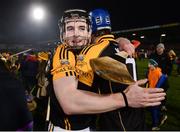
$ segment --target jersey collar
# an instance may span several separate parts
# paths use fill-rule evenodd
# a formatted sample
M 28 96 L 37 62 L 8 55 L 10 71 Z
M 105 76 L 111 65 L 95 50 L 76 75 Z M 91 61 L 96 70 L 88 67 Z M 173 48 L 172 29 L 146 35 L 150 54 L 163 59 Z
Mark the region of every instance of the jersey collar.
M 105 40 L 114 41 L 114 35 L 109 35 L 111 34 L 107 35 L 104 35 L 100 37 L 96 40 L 96 43 L 100 43 Z

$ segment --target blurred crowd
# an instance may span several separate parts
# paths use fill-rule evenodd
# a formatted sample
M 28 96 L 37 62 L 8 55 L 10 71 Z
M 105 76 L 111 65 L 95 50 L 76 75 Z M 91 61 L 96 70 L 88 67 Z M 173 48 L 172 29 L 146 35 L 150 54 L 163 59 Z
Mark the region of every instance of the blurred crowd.
M 50 67 L 50 63 L 49 60 L 51 56 L 51 52 L 43 51 L 36 53 L 30 50 L 27 50 L 29 51 L 24 53 L 18 52 L 20 53 L 13 54 L 10 52 L 4 52 L 0 54 L 0 60 L 5 68 L 6 71 L 22 84 L 23 89 L 26 100 L 27 106 L 32 115 L 33 125 L 33 130 L 43 130 L 45 126 L 44 127 L 46 115 L 47 99 L 47 88 L 46 90 L 48 83 L 48 72 Z M 14 84 L 10 81 L 8 77 L 4 82 L 6 84 L 10 86 Z M 9 111 L 15 111 L 10 109 L 6 111 L 8 112 L 6 113 L 12 113 Z M 14 85 L 18 90 L 18 85 Z

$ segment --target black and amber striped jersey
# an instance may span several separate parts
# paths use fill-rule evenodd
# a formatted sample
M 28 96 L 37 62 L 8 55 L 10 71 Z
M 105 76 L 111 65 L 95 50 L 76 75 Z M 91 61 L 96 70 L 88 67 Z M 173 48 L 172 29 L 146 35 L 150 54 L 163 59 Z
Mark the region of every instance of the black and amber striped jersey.
M 60 105 L 55 95 L 54 90 L 52 87 L 50 90 L 50 111 L 51 131 L 53 128 L 53 124 L 54 126 L 58 126 L 61 128 L 68 130 L 79 130 L 84 129 L 90 126 L 92 115 L 85 115 L 87 114 L 82 115 L 78 114 L 79 115 L 69 115 L 65 114 Z M 59 79 L 63 77 L 70 76 L 78 76 L 75 71 L 76 63 L 76 56 L 72 51 L 71 49 L 68 49 L 66 44 L 62 44 L 58 46 L 55 53 L 53 57 L 52 69 L 51 72 L 53 80 L 55 80 Z
M 115 93 L 123 91 L 127 88 L 127 85 L 112 82 L 108 80 L 103 79 L 93 72 L 90 66 L 90 59 L 96 58 L 98 57 L 109 56 L 117 60 L 115 53 L 119 52 L 118 48 L 119 48 L 117 43 L 114 39 L 114 35 L 105 35 L 96 40 L 96 44 L 92 45 L 89 46 L 83 49 L 79 56 L 81 56 L 81 61 L 77 62 L 77 66 L 80 72 L 79 73 L 79 84 L 78 89 L 87 90 L 91 89 L 91 91 L 93 91 L 97 92 L 101 94 L 106 94 Z M 99 130 L 110 131 L 115 131 L 119 130 L 123 131 L 130 130 L 144 130 L 145 125 L 144 118 L 144 114 L 143 109 L 123 108 L 117 110 L 100 114 L 99 118 L 98 119 L 98 126 Z M 126 60 L 125 59 L 121 59 L 120 61 L 125 64 Z
M 103 56 L 115 56 L 115 55 L 118 51 L 118 47 L 117 43 L 114 39 L 114 36 L 112 35 L 104 35 L 97 40 L 97 44 L 91 45 L 83 49 L 79 55 L 80 60 L 77 61 L 76 69 L 78 69 L 79 77 L 79 82 L 80 82 L 88 86 L 89 86 L 89 88 L 93 86 L 94 81 L 95 77 L 94 77 L 95 75 L 89 63 L 91 59 L 97 58 Z M 83 87 L 78 87 L 85 90 L 84 88 L 87 88 L 82 86 Z
M 53 70 L 52 68 L 51 73 L 53 76 L 53 80 L 54 80 L 67 76 L 76 76 L 75 69 L 76 59 L 75 61 L 75 56 L 72 51 L 68 49 L 66 44 L 62 44 L 58 46 L 54 55 L 53 60 L 53 65 L 52 63 Z

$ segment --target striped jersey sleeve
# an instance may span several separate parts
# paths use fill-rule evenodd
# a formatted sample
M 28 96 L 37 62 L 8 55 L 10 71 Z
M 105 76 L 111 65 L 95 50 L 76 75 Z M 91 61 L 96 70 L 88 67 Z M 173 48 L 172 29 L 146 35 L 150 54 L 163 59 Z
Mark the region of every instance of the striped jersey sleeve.
M 61 45 L 57 47 L 56 51 L 53 57 L 53 63 L 52 61 L 53 69 L 52 67 L 51 73 L 53 76 L 53 80 L 55 80 L 63 77 L 70 76 L 76 76 L 75 67 L 75 57 L 73 53 L 69 50 L 68 50 L 64 44 L 61 44 Z

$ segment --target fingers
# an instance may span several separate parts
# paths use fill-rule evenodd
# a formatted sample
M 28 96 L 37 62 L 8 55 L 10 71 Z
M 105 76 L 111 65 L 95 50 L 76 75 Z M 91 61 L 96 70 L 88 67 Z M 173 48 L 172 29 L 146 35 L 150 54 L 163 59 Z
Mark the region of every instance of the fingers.
M 162 88 L 145 88 L 138 86 L 144 84 L 147 82 L 147 79 L 143 79 L 141 80 L 136 81 L 136 83 L 132 85 L 130 85 L 124 91 L 126 94 L 128 101 L 130 107 L 133 107 L 137 108 L 141 107 L 156 106 L 161 104 L 161 101 L 165 99 L 166 94 Z
M 130 43 L 125 45 L 124 44 L 123 50 L 125 50 L 128 54 L 128 55 L 132 56 L 135 52 L 135 50 L 134 46 Z
M 160 88 L 148 88 L 144 89 L 145 92 L 152 93 L 159 93 L 164 92 L 164 89 Z
M 135 48 L 133 44 L 130 44 L 131 53 L 134 54 L 135 52 Z
M 157 99 L 164 98 L 162 100 L 165 98 L 166 94 L 164 92 L 162 93 L 157 93 L 149 94 L 148 99 L 149 97 L 149 100 L 150 102 L 152 98 L 153 99 L 156 101 L 157 100 L 158 101 L 162 101 L 160 100 Z
M 130 57 L 134 56 L 133 55 L 133 51 L 132 50 L 128 50 L 127 52 Z
M 146 83 L 147 81 L 147 79 L 143 79 L 139 80 L 135 83 L 138 85 L 142 85 Z
M 122 50 L 126 51 L 128 54 L 128 55 L 132 56 L 133 54 L 134 52 L 135 54 L 135 49 L 134 45 L 130 42 L 131 41 L 126 38 L 122 37 L 119 38 L 117 38 L 116 41 L 117 41 L 119 45 L 119 49 Z
M 156 106 L 161 104 L 161 101 L 165 99 L 165 97 L 160 97 L 156 98 L 147 99 L 149 100 L 143 103 L 145 104 L 142 106 L 147 107 L 152 106 Z
M 153 102 L 151 103 L 147 103 L 143 106 L 146 107 L 157 106 L 161 104 L 161 102 Z
M 150 89 L 146 89 L 143 91 L 147 92 L 148 96 L 145 97 L 144 101 L 144 105 L 145 107 L 152 106 L 156 106 L 161 104 L 161 101 L 165 99 L 166 93 L 163 92 L 163 89 L 156 88 L 152 88 Z

